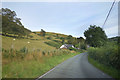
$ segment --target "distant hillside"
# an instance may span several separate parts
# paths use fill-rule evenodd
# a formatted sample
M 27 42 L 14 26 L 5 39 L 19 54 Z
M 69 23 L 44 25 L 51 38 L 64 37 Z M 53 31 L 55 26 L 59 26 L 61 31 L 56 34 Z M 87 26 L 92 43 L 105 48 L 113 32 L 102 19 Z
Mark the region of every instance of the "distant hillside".
M 2 8 L 2 14 L 0 14 L 0 18 L 2 15 L 2 31 L 3 35 L 6 35 L 7 33 L 10 34 L 18 35 L 19 37 L 24 36 L 28 35 L 27 36 L 31 33 L 31 31 L 25 28 L 22 24 L 20 20 L 22 19 L 18 18 L 17 17 L 17 16 L 15 12 L 16 11 L 11 11 L 11 10 L 7 8 L 3 9 L 5 8 Z
M 50 39 L 60 39 L 60 40 L 64 39 L 68 37 L 69 36 L 64 34 L 51 32 L 46 32 L 45 34 L 45 38 Z M 40 35 L 40 31 L 35 31 L 37 32 L 32 32 L 39 35 Z
M 114 37 L 108 39 L 111 41 L 117 41 L 118 42 L 119 41 L 120 43 L 120 37 L 118 36 Z
M 65 37 L 69 36 L 64 34 L 52 32 L 46 32 L 47 37 L 48 35 L 51 36 L 57 36 L 64 37 Z M 34 33 L 39 34 L 40 34 L 40 31 L 34 31 Z

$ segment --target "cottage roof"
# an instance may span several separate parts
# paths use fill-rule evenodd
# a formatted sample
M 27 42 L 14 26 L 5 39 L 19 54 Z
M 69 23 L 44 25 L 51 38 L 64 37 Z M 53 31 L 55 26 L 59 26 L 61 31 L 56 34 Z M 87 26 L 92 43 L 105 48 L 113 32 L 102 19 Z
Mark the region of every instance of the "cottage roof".
M 67 48 L 72 47 L 74 46 L 71 44 L 64 44 Z

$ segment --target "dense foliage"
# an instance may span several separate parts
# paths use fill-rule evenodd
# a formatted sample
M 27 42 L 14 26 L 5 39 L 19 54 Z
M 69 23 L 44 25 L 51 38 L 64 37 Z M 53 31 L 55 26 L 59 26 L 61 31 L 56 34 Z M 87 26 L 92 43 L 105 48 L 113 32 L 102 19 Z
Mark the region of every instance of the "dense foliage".
M 99 47 L 103 45 L 107 40 L 107 37 L 105 33 L 102 28 L 98 27 L 95 25 L 94 26 L 90 25 L 90 28 L 84 32 L 84 36 L 86 37 L 86 41 L 90 46 L 95 47 Z
M 89 48 L 88 53 L 88 54 L 90 57 L 91 58 L 97 61 L 102 64 L 106 65 L 107 66 L 111 66 L 117 69 L 120 69 L 120 54 L 118 50 L 120 49 L 119 45 L 115 42 L 107 42 L 107 44 L 99 48 L 92 48 L 94 47 Z
M 69 35 L 67 38 L 67 42 L 68 44 L 72 44 L 74 39 L 72 36 L 73 35 Z
M 18 18 L 17 17 L 17 16 L 15 12 L 16 11 L 11 11 L 11 10 L 7 8 L 3 9 L 5 8 L 2 8 L 2 13 L 1 12 L 0 17 L 2 15 L 2 32 L 5 36 L 6 34 L 7 33 L 17 35 L 20 37 L 20 36 L 24 36 L 27 35 L 28 36 L 31 31 L 25 28 L 24 27 L 21 22 L 20 20 L 22 19 Z

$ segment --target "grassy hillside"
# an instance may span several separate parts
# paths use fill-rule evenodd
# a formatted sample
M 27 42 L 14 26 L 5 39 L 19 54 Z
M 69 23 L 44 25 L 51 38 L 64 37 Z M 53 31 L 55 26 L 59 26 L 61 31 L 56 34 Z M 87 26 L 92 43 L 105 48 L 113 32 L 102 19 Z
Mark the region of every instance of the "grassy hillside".
M 58 49 L 62 44 L 60 38 L 57 38 L 56 34 L 54 32 L 53 34 L 49 32 L 50 33 L 47 33 L 45 37 L 39 36 L 38 34 L 32 33 L 29 35 L 33 37 L 25 38 L 15 38 L 6 36 L 2 36 L 2 34 L 0 37 L 2 37 L 2 77 L 5 78 L 36 78 L 43 74 L 49 70 L 54 67 L 58 64 L 69 58 L 78 54 L 80 54 L 73 51 L 66 50 L 62 50 Z M 66 35 L 56 33 L 60 36 L 58 37 L 66 37 Z M 51 37 L 50 39 L 47 37 Z M 10 35 L 12 35 L 11 33 Z
M 29 51 L 31 51 L 35 50 L 40 49 L 44 51 L 47 51 L 55 49 L 56 47 L 59 48 L 62 44 L 62 40 L 59 38 L 57 38 L 56 34 L 58 34 L 59 37 L 62 37 L 66 38 L 67 36 L 68 35 L 61 34 L 49 32 L 47 32 L 45 37 L 39 36 L 38 33 L 39 35 L 38 31 L 37 34 L 33 33 L 29 33 L 31 34 L 29 35 L 33 37 L 25 38 L 26 39 L 23 38 L 19 39 L 11 37 L 6 36 L 2 36 L 2 48 L 7 49 L 11 49 L 12 47 L 17 50 L 18 50 L 24 47 L 28 48 Z M 13 34 L 9 34 L 7 35 L 11 35 Z M 49 37 L 51 38 L 48 38 Z M 14 39 L 16 40 L 13 40 Z M 31 43 L 28 43 L 29 42 Z
M 50 41 L 48 40 L 37 40 L 23 39 L 19 39 L 13 40 L 14 38 L 2 36 L 2 48 L 9 50 L 8 49 L 10 50 L 13 46 L 14 49 L 19 50 L 24 47 L 27 47 L 29 51 L 31 51 L 39 49 L 47 51 L 55 49 L 55 48 L 44 43 L 46 41 Z M 31 43 L 28 43 L 29 42 Z M 47 47 L 47 48 L 46 49 L 46 47 Z
M 46 32 L 46 35 L 49 36 L 56 36 L 58 34 L 58 36 L 62 37 L 66 37 L 69 36 L 64 34 L 58 33 L 50 32 Z M 41 32 L 37 31 L 35 33 L 39 34 Z
M 64 34 L 51 32 L 46 32 L 45 37 L 47 39 L 49 39 L 60 40 L 60 42 L 62 38 L 67 38 L 69 36 Z M 36 31 L 38 32 L 34 32 L 35 34 L 40 35 L 40 32 Z

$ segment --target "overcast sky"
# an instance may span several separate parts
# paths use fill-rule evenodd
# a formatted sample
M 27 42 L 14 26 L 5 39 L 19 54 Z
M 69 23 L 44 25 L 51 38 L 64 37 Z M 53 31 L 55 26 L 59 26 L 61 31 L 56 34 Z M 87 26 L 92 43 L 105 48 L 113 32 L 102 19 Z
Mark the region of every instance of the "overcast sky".
M 21 18 L 21 21 L 24 26 L 32 31 L 39 31 L 42 29 L 43 29 L 48 32 L 55 32 L 64 34 L 71 35 L 75 37 L 85 36 L 84 35 L 84 31 L 88 29 L 89 25 L 93 25 L 102 26 L 110 8 L 112 4 L 112 2 L 3 2 L 2 5 L 4 8 L 8 8 L 16 12 L 17 16 L 17 17 Z M 108 37 L 110 37 L 117 36 L 118 34 L 118 5 L 116 2 L 109 17 L 107 22 L 106 23 L 104 27 L 104 29 Z

